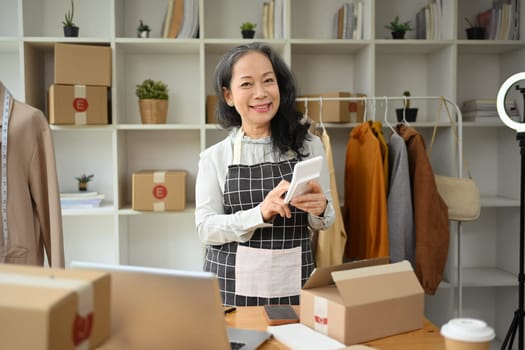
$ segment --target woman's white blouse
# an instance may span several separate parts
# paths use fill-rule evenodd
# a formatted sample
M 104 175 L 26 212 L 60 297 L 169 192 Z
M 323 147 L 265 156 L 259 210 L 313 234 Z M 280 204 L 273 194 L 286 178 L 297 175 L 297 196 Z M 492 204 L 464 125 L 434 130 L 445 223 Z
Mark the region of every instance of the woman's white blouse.
M 199 237 L 203 243 L 211 245 L 218 245 L 234 241 L 245 242 L 249 240 L 256 229 L 264 227 L 271 227 L 273 223 L 264 223 L 259 205 L 251 209 L 240 211 L 228 215 L 224 214 L 223 201 L 224 188 L 228 167 L 233 161 L 233 146 L 237 129 L 233 129 L 225 139 L 203 151 L 200 155 L 198 172 L 196 180 L 195 197 L 196 203 L 195 218 Z M 309 227 L 314 230 L 323 230 L 327 228 L 333 223 L 335 216 L 331 194 L 329 172 L 323 145 L 321 141 L 317 136 L 310 134 L 310 139 L 304 142 L 304 152 L 309 158 L 321 155 L 324 159 L 323 169 L 319 181 L 328 202 L 323 218 L 309 214 L 308 219 Z M 266 162 L 277 162 L 292 158 L 287 155 L 282 155 L 272 150 L 271 137 L 267 137 L 259 139 L 252 139 L 245 135 L 242 139 L 240 164 L 251 165 Z

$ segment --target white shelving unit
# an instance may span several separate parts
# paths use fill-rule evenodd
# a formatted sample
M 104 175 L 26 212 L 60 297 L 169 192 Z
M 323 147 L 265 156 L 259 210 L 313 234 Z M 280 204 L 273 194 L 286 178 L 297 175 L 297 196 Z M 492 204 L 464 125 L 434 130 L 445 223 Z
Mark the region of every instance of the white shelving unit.
M 46 111 L 46 92 L 53 79 L 53 45 L 57 42 L 106 45 L 112 48 L 112 119 L 110 125 L 94 127 L 53 127 L 60 187 L 66 191 L 75 187 L 74 177 L 83 172 L 95 173 L 91 188 L 107 196 L 102 208 L 89 211 L 64 211 L 63 216 L 67 264 L 74 259 L 200 270 L 203 251 L 194 226 L 194 188 L 199 152 L 226 136 L 224 131 L 205 122 L 205 97 L 213 92 L 212 77 L 215 66 L 226 49 L 246 41 L 241 38 L 239 24 L 245 21 L 257 22 L 256 40 L 261 40 L 263 0 L 199 0 L 200 37 L 196 39 L 161 39 L 160 30 L 168 0 L 75 0 L 75 21 L 80 27 L 80 38 L 63 38 L 61 22 L 70 0 L 0 0 L 0 79 L 16 98 Z M 392 40 L 384 26 L 397 15 L 415 25 L 415 15 L 429 0 L 364 0 L 364 40 L 332 40 L 333 17 L 345 0 L 283 0 L 284 39 L 264 40 L 280 53 L 296 75 L 301 94 L 341 91 L 359 92 L 372 96 L 399 96 L 407 89 L 415 96 L 446 96 L 458 104 L 472 98 L 495 98 L 500 85 L 510 75 L 525 70 L 525 41 L 466 41 L 464 16 L 470 18 L 491 6 L 492 0 L 443 0 L 442 40 L 414 40 L 415 32 L 409 32 L 406 40 Z M 495 327 L 499 340 L 505 335 L 517 301 L 519 151 L 514 133 L 497 120 L 493 123 L 465 122 L 463 130 L 464 155 L 483 195 L 481 216 L 477 221 L 463 224 L 462 252 L 464 288 L 463 315 L 482 318 Z M 187 209 L 182 212 L 157 214 L 136 212 L 130 209 L 132 172 L 148 168 L 173 168 L 187 170 Z M 162 79 L 168 84 L 170 91 L 168 119 L 166 125 L 141 125 L 134 86 L 145 78 Z M 455 235 L 453 231 L 445 280 L 436 295 L 426 298 L 427 316 L 439 326 L 455 314 Z M 450 128 L 441 127 L 431 159 L 436 172 L 454 174 L 454 151 Z M 347 136 L 355 124 L 328 124 L 334 156 L 337 182 L 343 184 Z M 425 136 L 430 136 L 437 107 L 435 102 L 413 101 L 419 110 L 417 123 L 412 124 Z M 140 18 L 152 28 L 151 39 L 137 39 L 135 31 Z M 388 112 L 391 124 L 395 123 L 394 108 L 401 107 L 391 103 Z M 525 18 L 523 3 L 520 18 Z M 525 38 L 525 31 L 522 25 L 521 38 Z

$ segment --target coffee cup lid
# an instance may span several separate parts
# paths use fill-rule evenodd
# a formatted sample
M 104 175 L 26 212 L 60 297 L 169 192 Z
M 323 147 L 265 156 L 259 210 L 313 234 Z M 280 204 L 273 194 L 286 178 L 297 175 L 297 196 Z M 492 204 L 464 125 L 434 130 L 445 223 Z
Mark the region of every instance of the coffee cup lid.
M 470 342 L 480 342 L 491 341 L 495 336 L 495 331 L 483 321 L 471 318 L 456 318 L 451 320 L 441 327 L 441 333 L 444 337 L 456 340 Z

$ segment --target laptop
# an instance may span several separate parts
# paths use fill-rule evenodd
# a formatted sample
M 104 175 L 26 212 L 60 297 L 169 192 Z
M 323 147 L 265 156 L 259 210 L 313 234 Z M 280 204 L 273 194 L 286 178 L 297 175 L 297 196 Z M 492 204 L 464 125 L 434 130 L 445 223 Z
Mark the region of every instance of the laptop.
M 88 262 L 74 261 L 70 263 L 72 269 L 91 269 L 111 272 L 111 337 L 99 349 L 109 350 L 180 349 L 209 349 L 228 350 L 232 349 L 251 350 L 256 349 L 271 336 L 269 332 L 226 327 L 224 312 L 220 296 L 217 278 L 214 274 L 210 273 L 124 265 L 113 265 Z

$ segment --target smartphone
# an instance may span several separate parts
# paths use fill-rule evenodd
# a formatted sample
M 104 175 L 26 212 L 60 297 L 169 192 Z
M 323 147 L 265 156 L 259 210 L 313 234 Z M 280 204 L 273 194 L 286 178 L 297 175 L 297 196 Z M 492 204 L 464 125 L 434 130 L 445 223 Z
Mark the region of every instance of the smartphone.
M 299 318 L 293 307 L 289 305 L 264 305 L 264 311 L 267 321 L 269 325 L 279 325 L 299 322 Z

